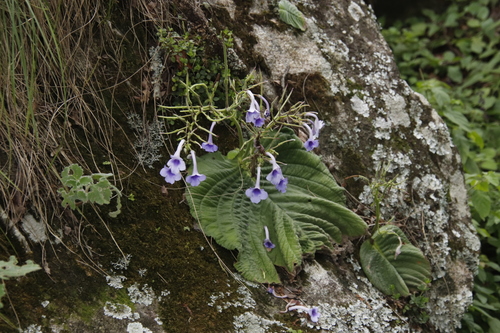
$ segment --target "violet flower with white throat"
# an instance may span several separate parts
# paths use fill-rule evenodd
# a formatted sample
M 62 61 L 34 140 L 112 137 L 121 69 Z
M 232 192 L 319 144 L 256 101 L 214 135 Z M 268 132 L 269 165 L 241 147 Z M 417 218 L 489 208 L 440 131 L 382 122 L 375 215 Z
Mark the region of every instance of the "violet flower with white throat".
M 213 129 L 216 123 L 217 122 L 212 122 L 207 142 L 202 143 L 202 149 L 203 149 L 207 152 L 215 152 L 218 150 L 218 146 L 214 144 L 213 145 L 212 137 L 213 133 Z
M 172 158 L 167 162 L 167 165 L 170 169 L 172 173 L 176 174 L 187 169 L 184 161 L 180 156 L 181 151 L 185 140 L 183 140 L 185 139 L 181 140 L 174 155 L 169 156 Z
M 261 189 L 260 188 L 260 177 L 261 169 L 260 165 L 258 166 L 257 167 L 257 171 L 256 182 L 255 187 L 247 189 L 245 192 L 246 196 L 250 198 L 251 202 L 256 204 L 260 202 L 262 200 L 264 200 L 268 198 L 268 194 L 265 190 Z
M 166 179 L 164 180 L 168 183 L 173 184 L 177 181 L 179 181 L 182 177 L 180 172 L 176 173 L 173 173 L 169 167 L 165 166 L 160 170 L 160 175 Z
M 197 186 L 203 181 L 206 179 L 206 176 L 198 173 L 196 159 L 195 152 L 191 149 L 191 154 L 193 162 L 193 171 L 191 175 L 186 177 L 186 182 L 187 182 L 192 186 Z
M 307 129 L 309 134 L 309 138 L 307 140 L 304 144 L 306 151 L 310 151 L 319 146 L 319 142 L 315 136 L 310 126 L 306 124 L 303 124 L 303 126 Z
M 275 185 L 278 190 L 283 193 L 287 192 L 286 191 L 287 186 L 288 182 L 288 179 L 283 176 L 282 171 L 280 167 L 277 163 L 275 157 L 270 153 L 268 152 L 264 153 L 271 159 L 270 161 L 273 166 L 273 168 L 271 172 L 266 176 L 266 179 L 274 185 Z
M 319 136 L 319 130 L 323 128 L 325 124 L 324 121 L 320 120 L 319 119 L 314 113 L 309 112 L 304 115 L 309 116 L 315 117 L 313 118 L 316 119 L 312 122 L 313 124 L 312 131 L 315 138 L 318 138 Z
M 256 100 L 254 95 L 250 90 L 246 90 L 247 93 L 250 98 L 250 105 L 249 109 L 246 114 L 246 118 L 245 119 L 247 123 L 253 123 L 255 127 L 260 127 L 264 125 L 265 121 L 265 119 L 261 117 L 260 109 L 260 105 L 259 104 Z
M 268 227 L 266 226 L 264 226 L 265 234 L 265 239 L 263 243 L 267 251 L 270 252 L 274 247 L 275 249 L 275 244 L 272 243 L 270 239 L 269 234 Z

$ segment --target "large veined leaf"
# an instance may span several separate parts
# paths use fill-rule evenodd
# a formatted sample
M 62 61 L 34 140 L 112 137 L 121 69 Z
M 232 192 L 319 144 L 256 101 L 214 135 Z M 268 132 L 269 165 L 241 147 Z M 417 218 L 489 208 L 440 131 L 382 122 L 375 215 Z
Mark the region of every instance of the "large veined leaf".
M 361 247 L 360 252 L 361 264 L 365 273 L 374 286 L 387 295 L 399 294 L 403 296 L 407 296 L 411 290 L 415 290 L 427 283 L 431 276 L 431 269 L 428 261 L 420 250 L 411 244 L 399 227 L 392 225 L 386 225 L 381 227 L 373 234 L 372 238 L 365 241 Z
M 251 177 L 249 171 L 242 168 L 238 157 L 231 160 L 219 153 L 206 154 L 198 159 L 198 171 L 208 178 L 196 187 L 190 187 L 187 194 L 192 214 L 199 219 L 205 233 L 213 238 L 222 246 L 228 249 L 239 251 L 236 267 L 246 279 L 261 282 L 280 282 L 275 266 L 282 266 L 291 273 L 295 266 L 300 264 L 304 253 L 313 253 L 319 249 L 332 246 L 332 241 L 341 242 L 343 235 L 358 236 L 363 235 L 367 227 L 362 219 L 344 206 L 343 188 L 339 187 L 326 167 L 315 154 L 305 151 L 300 140 L 290 131 L 283 130 L 272 139 L 262 139 L 261 143 L 265 148 L 275 147 L 282 142 L 275 150 L 278 154 L 277 160 L 282 163 L 283 175 L 289 179 L 287 193 L 278 192 L 264 177 L 273 169 L 270 164 L 262 166 L 262 170 L 260 187 L 268 192 L 269 198 L 257 204 L 252 203 L 245 194 L 245 190 L 255 186 L 255 179 Z M 268 253 L 263 244 L 265 237 L 264 225 L 268 227 L 270 239 L 277 246 Z
M 306 31 L 306 26 L 305 19 L 303 15 L 296 6 L 287 0 L 282 0 L 278 2 L 280 19 L 284 22 L 302 31 Z

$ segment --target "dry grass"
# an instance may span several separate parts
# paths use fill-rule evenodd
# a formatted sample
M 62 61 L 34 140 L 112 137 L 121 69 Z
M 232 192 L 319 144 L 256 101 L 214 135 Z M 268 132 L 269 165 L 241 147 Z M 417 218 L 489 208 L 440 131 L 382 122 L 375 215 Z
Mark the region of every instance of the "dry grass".
M 117 183 L 134 169 L 132 165 L 120 162 L 113 151 L 113 137 L 121 128 L 116 116 L 124 113 L 124 104 L 115 100 L 118 93 L 141 94 L 140 78 L 146 75 L 149 57 L 147 47 L 151 43 L 155 26 L 169 26 L 168 2 L 160 1 L 131 0 L 124 4 L 113 0 L 103 1 L 82 0 L 64 1 L 52 1 L 34 0 L 30 1 L 4 0 L 0 5 L 0 41 L 4 56 L 0 57 L 0 174 L 0 207 L 7 213 L 8 229 L 15 230 L 19 221 L 28 211 L 39 219 L 54 227 L 52 221 L 61 220 L 62 208 L 56 190 L 60 186 L 59 175 L 63 167 L 75 162 L 92 172 L 99 172 L 103 161 L 109 161 Z M 126 66 L 131 46 L 139 57 L 136 61 L 137 67 Z M 111 18 L 118 12 L 123 15 L 124 28 L 115 25 L 117 21 Z M 142 115 L 146 122 L 146 99 L 142 104 Z M 133 81 L 133 77 L 139 77 L 138 83 Z

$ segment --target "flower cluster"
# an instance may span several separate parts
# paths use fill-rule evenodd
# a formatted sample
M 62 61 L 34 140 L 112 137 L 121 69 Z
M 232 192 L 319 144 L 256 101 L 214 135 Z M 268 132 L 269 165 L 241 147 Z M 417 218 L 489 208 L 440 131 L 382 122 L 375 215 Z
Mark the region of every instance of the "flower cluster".
M 258 128 L 262 127 L 266 122 L 266 118 L 270 116 L 270 106 L 267 100 L 263 96 L 255 95 L 248 89 L 246 92 L 250 100 L 250 105 L 245 117 L 245 121 L 252 124 Z M 182 178 L 181 172 L 187 169 L 184 161 L 180 156 L 185 140 L 181 140 L 176 151 L 164 167 L 160 170 L 160 175 L 165 178 L 166 182 L 172 184 L 178 181 Z M 314 119 L 308 118 L 303 125 L 310 135 L 304 145 L 306 151 L 310 151 L 319 146 L 318 138 L 320 129 L 324 126 L 324 122 L 318 119 L 317 115 L 309 112 L 304 115 Z M 269 161 L 272 165 L 272 171 L 266 176 L 266 180 L 273 184 L 279 192 L 285 193 L 288 185 L 288 178 L 284 177 L 282 171 L 275 158 L 269 151 L 264 154 L 269 157 Z M 260 178 L 261 168 L 259 164 L 257 167 L 257 174 L 255 187 L 250 188 L 245 191 L 246 196 L 255 204 L 268 198 L 268 194 L 265 190 L 260 188 Z M 206 179 L 206 176 L 198 172 L 195 153 L 191 150 L 191 155 L 193 163 L 193 173 L 186 177 L 186 181 L 192 186 L 197 186 Z M 213 142 L 213 130 L 216 123 L 215 121 L 211 124 L 207 141 L 201 144 L 202 149 L 208 152 L 215 152 L 219 149 Z M 256 97 L 262 100 L 265 105 L 265 109 L 261 111 L 261 106 Z

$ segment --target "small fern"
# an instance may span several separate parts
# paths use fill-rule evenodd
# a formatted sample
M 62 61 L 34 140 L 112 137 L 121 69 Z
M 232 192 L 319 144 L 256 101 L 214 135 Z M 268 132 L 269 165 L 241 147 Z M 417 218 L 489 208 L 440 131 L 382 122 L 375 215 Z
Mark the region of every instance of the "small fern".
M 305 19 L 302 13 L 298 10 L 296 6 L 287 0 L 280 0 L 278 4 L 279 10 L 280 19 L 287 24 L 302 31 L 306 31 L 306 24 Z

